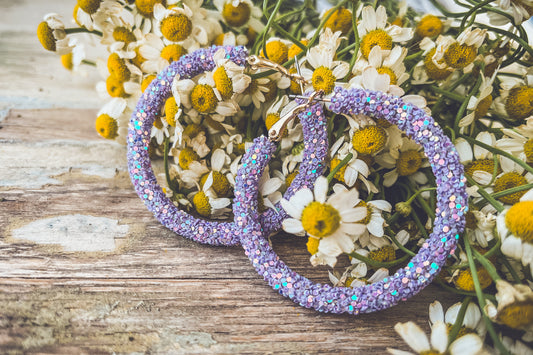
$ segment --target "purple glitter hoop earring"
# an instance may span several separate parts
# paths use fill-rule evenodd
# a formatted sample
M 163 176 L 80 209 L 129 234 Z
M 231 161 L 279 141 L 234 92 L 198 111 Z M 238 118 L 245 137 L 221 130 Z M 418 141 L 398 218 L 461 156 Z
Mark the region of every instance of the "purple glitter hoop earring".
M 364 114 L 377 119 L 384 119 L 396 125 L 419 144 L 423 146 L 436 178 L 437 190 L 437 205 L 433 231 L 419 251 L 404 268 L 399 269 L 394 275 L 378 282 L 358 288 L 338 287 L 313 282 L 293 271 L 281 260 L 269 245 L 261 225 L 258 221 L 257 203 L 258 181 L 261 173 L 268 162 L 272 148 L 264 138 L 257 138 L 254 145 L 245 155 L 236 179 L 234 207 L 235 222 L 242 228 L 240 235 L 242 245 L 246 254 L 259 274 L 277 291 L 302 306 L 324 312 L 357 314 L 368 313 L 388 308 L 411 297 L 429 284 L 438 273 L 449 255 L 454 252 L 459 234 L 464 230 L 465 220 L 464 214 L 468 210 L 463 167 L 454 146 L 435 121 L 421 109 L 384 93 L 357 89 L 346 90 L 336 87 L 329 108 L 333 113 L 356 114 Z M 253 164 L 249 164 L 254 155 L 264 157 Z
M 181 78 L 191 78 L 205 71 L 212 70 L 215 66 L 213 55 L 221 48 L 226 51 L 226 57 L 242 67 L 247 64 L 248 53 L 244 47 L 233 47 L 229 46 L 219 47 L 214 46 L 207 49 L 200 49 L 173 62 L 156 77 L 142 95 L 130 120 L 127 141 L 128 170 L 136 191 L 147 207 L 164 226 L 180 235 L 204 244 L 229 246 L 240 244 L 239 235 L 240 227 L 233 222 L 216 222 L 196 218 L 178 208 L 165 196 L 154 175 L 148 153 L 151 128 L 165 101 L 171 94 L 171 84 L 177 74 Z M 283 197 L 289 198 L 300 188 L 313 185 L 314 181 L 322 174 L 325 166 L 323 162 L 327 154 L 327 137 L 326 120 L 319 103 L 314 103 L 305 107 L 298 115 L 303 127 L 303 135 L 306 142 L 299 172 Z M 268 209 L 258 218 L 264 231 L 269 234 L 281 229 L 282 221 L 289 216 L 278 203 L 275 209 Z M 272 149 L 274 144 L 270 143 Z

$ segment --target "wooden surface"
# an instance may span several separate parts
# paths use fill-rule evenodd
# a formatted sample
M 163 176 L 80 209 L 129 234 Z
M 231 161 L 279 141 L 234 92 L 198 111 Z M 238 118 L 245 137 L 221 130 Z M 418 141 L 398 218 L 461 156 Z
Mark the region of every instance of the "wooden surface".
M 447 306 L 455 300 L 435 286 L 430 286 L 419 295 L 397 307 L 379 313 L 355 317 L 324 314 L 301 308 L 276 293 L 256 274 L 240 248 L 219 248 L 199 245 L 175 235 L 158 224 L 135 194 L 126 171 L 125 147 L 97 138 L 93 125 L 99 102 L 94 87 L 96 74 L 83 79 L 73 79 L 61 68 L 57 57 L 41 48 L 33 33 L 43 14 L 54 11 L 69 14 L 75 0 L 37 2 L 0 0 L 0 8 L 4 19 L 0 24 L 0 67 L 3 77 L 0 82 L 0 179 L 0 353 L 76 354 L 80 353 L 155 354 L 180 353 L 383 353 L 387 347 L 409 349 L 394 332 L 393 325 L 399 321 L 413 320 L 426 329 L 428 304 L 437 298 Z M 293 237 L 274 238 L 274 248 L 290 266 L 317 281 L 326 281 L 326 270 L 309 268 L 303 240 Z

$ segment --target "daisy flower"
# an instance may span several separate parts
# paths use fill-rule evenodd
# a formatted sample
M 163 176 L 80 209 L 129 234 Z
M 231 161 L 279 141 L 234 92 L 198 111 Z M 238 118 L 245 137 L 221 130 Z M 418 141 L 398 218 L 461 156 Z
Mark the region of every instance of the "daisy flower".
M 489 212 L 485 213 L 484 211 L 469 210 L 465 215 L 466 220 L 465 233 L 470 242 L 478 245 L 484 248 L 488 247 L 488 243 L 495 238 L 494 232 L 494 228 L 496 227 L 496 217 L 493 213 Z
M 496 141 L 495 147 L 507 152 L 520 159 L 529 163 L 533 162 L 533 130 L 529 128 L 527 124 L 511 129 L 506 128 L 502 129 L 502 133 L 504 133 L 504 137 Z M 533 124 L 533 119 L 529 121 Z
M 525 21 L 529 20 L 533 15 L 533 9 L 531 1 L 525 0 L 498 0 L 496 3 L 502 10 L 513 16 L 514 22 L 516 24 L 520 24 Z M 501 26 L 506 25 L 510 22 L 508 18 L 497 13 L 489 12 L 488 15 L 489 15 L 490 23 L 495 26 Z
M 179 0 L 135 0 L 135 6 L 133 9 L 134 22 L 135 28 L 139 28 L 144 34 L 150 33 L 155 26 L 153 22 L 155 22 L 154 15 L 154 8 L 156 4 L 165 4 L 169 7 L 176 4 Z
M 312 70 L 304 67 L 301 71 L 302 75 L 309 84 L 310 82 L 315 91 L 323 90 L 326 95 L 332 93 L 337 81 L 342 79 L 349 73 L 349 63 L 334 60 L 337 49 L 341 41 L 340 32 L 332 33 L 330 29 L 326 28 L 320 36 L 319 44 L 309 49 L 305 57 L 304 61 L 312 67 Z
M 206 77 L 206 83 L 213 87 L 216 96 L 219 101 L 229 99 L 236 93 L 241 93 L 248 88 L 251 82 L 251 77 L 245 74 L 244 73 L 244 67 L 236 65 L 234 62 L 226 58 L 226 51 L 223 49 L 219 49 L 213 56 L 213 60 L 215 64 L 215 68 Z
M 394 25 L 387 25 L 387 16 L 385 6 L 384 8 L 381 4 L 375 11 L 372 6 L 365 6 L 362 11 L 362 18 L 357 27 L 360 40 L 361 38 L 361 53 L 364 58 L 369 58 L 370 52 L 375 46 L 379 46 L 383 50 L 391 50 L 393 42 L 405 42 L 413 38 L 413 29 L 409 28 L 404 28 Z
M 264 27 L 263 23 L 260 20 L 263 14 L 261 9 L 253 4 L 250 0 L 214 0 L 213 3 L 218 10 L 224 22 L 229 26 L 235 28 L 251 28 L 258 33 L 262 31 Z
M 457 40 L 450 36 L 442 37 L 437 40 L 438 44 L 434 54 L 431 59 L 434 65 L 441 69 L 451 68 L 454 69 L 462 69 L 466 72 L 471 70 L 473 67 L 473 63 L 477 56 L 479 47 L 482 45 L 485 39 L 487 30 L 483 29 L 468 27 L 463 32 L 458 35 Z
M 60 55 L 68 54 L 72 50 L 72 46 L 69 44 L 69 40 L 66 35 L 63 22 L 60 19 L 60 15 L 53 13 L 51 13 L 44 16 L 43 21 L 37 26 L 37 36 L 44 49 L 55 52 Z
M 378 46 L 372 48 L 368 57 L 368 61 L 362 58 L 357 61 L 352 71 L 354 75 L 360 74 L 366 67 L 370 66 L 376 69 L 379 74 L 387 74 L 389 77 L 389 84 L 398 86 L 404 83 L 409 77 L 403 62 L 408 52 L 407 48 L 400 46 L 396 46 L 391 50 L 385 50 Z
M 226 207 L 231 204 L 230 198 L 218 198 L 212 187 L 214 182 L 213 175 L 209 174 L 201 189 L 197 192 L 189 196 L 189 200 L 192 200 L 193 205 L 197 213 L 204 217 L 217 218 L 224 218 L 232 210 Z
M 99 110 L 95 124 L 96 131 L 104 138 L 109 139 L 114 139 L 123 144 L 126 144 L 127 129 L 129 116 L 131 115 L 131 110 L 128 108 L 126 100 L 119 98 L 113 98 Z
M 527 333 L 521 339 L 527 342 L 533 340 L 533 292 L 530 287 L 522 284 L 517 284 L 513 285 L 502 279 L 496 281 L 497 292 L 496 295 L 497 307 L 488 299 L 484 310 L 491 320 L 498 323 L 503 324 L 515 330 L 522 330 Z
M 316 182 L 313 191 L 307 188 L 302 189 L 295 193 L 290 200 L 282 199 L 280 204 L 291 217 L 283 221 L 283 228 L 286 232 L 299 235 L 307 235 L 311 238 L 318 240 L 317 252 L 329 258 L 327 262 L 331 266 L 335 265 L 336 257 L 342 253 L 351 253 L 354 248 L 354 238 L 364 231 L 364 226 L 356 222 L 366 217 L 366 208 L 354 207 L 360 202 L 357 189 L 337 191 L 327 198 L 328 182 L 325 177 L 319 177 Z
M 157 117 L 154 121 L 151 131 L 151 133 L 150 137 L 155 139 L 158 145 L 162 144 L 165 137 L 169 137 L 168 124 L 166 120 L 165 119 L 161 119 L 161 117 Z
M 80 27 L 84 27 L 91 31 L 95 29 L 102 29 L 106 21 L 116 22 L 119 21 L 119 16 L 128 16 L 129 12 L 124 10 L 123 5 L 116 1 L 112 0 L 78 0 L 74 12 L 74 18 L 76 22 Z
M 411 321 L 404 323 L 396 323 L 394 327 L 396 331 L 409 346 L 418 354 L 427 353 L 435 354 L 466 355 L 473 355 L 482 353 L 483 343 L 482 339 L 476 334 L 468 334 L 458 338 L 448 345 L 448 330 L 446 324 L 440 321 L 434 323 L 431 331 L 430 340 L 420 327 Z M 388 352 L 394 355 L 408 355 L 414 353 L 388 348 Z
M 494 108 L 497 113 L 511 121 L 515 122 L 519 122 L 533 115 L 533 106 L 531 103 L 533 100 L 533 76 L 528 75 L 525 80 L 518 80 L 515 78 L 507 78 L 500 83 L 500 96 L 494 100 Z
M 389 151 L 376 157 L 376 162 L 385 168 L 394 169 L 384 174 L 383 186 L 389 187 L 393 185 L 397 180 L 399 176 L 405 176 L 409 178 L 419 185 L 425 184 L 428 180 L 426 175 L 420 169 L 429 166 L 429 163 L 423 152 L 422 147 L 412 140 L 406 137 L 403 137 L 401 146 L 395 146 L 390 148 Z
M 533 272 L 533 190 L 530 190 L 519 199 L 521 200 L 508 208 L 498 215 L 497 220 L 497 230 L 502 242 L 501 249 L 502 253 L 508 256 L 521 261 L 524 266 L 529 265 Z
M 486 333 L 486 329 L 485 324 L 481 317 L 481 312 L 479 308 L 475 303 L 472 302 L 468 304 L 463 320 L 461 328 L 458 334 L 458 338 L 467 334 L 476 333 L 483 339 Z M 440 322 L 444 322 L 450 329 L 455 323 L 461 306 L 461 302 L 456 303 L 450 307 L 449 307 L 445 313 L 442 306 L 439 301 L 435 301 L 429 305 L 429 319 L 432 326 Z
M 200 180 L 200 186 L 203 186 L 210 177 L 212 180 L 212 188 L 218 197 L 228 197 L 231 193 L 232 187 L 235 183 L 234 177 L 236 173 L 231 172 L 229 168 L 231 161 L 230 157 L 225 152 L 223 149 L 215 149 L 211 155 L 210 164 L 211 171 L 207 174 L 203 175 Z
M 276 101 L 268 108 L 266 112 L 265 125 L 268 131 L 286 112 L 288 112 L 293 109 L 297 104 L 293 101 L 289 101 L 289 97 L 285 95 Z M 281 135 L 281 139 L 279 143 L 281 151 L 286 151 L 294 146 L 295 142 L 301 142 L 303 138 L 302 126 L 300 122 L 295 123 L 295 120 L 291 120 L 287 125 L 284 132 Z
M 368 278 L 361 277 L 357 277 L 352 273 L 353 280 L 347 279 L 348 286 L 354 288 L 358 288 L 367 285 L 382 281 L 386 278 L 390 276 L 389 274 L 389 270 L 385 268 L 379 268 Z M 359 265 L 365 265 L 364 263 Z
M 179 44 L 167 41 L 166 39 L 162 39 L 158 36 L 152 33 L 146 34 L 144 43 L 140 46 L 139 51 L 140 55 L 146 60 L 140 65 L 144 73 L 158 73 L 172 62 L 177 60 L 182 56 L 188 53 L 188 50 L 198 49 L 193 47 L 187 48 Z
M 492 180 L 494 171 L 496 167 L 492 158 L 492 153 L 485 149 L 477 145 L 472 146 L 465 140 L 461 138 L 455 139 L 455 146 L 459 155 L 460 161 L 465 167 L 465 173 L 472 177 L 476 182 L 482 185 L 488 185 Z M 481 132 L 476 137 L 476 141 L 482 142 L 491 146 L 494 146 L 496 142 L 495 136 L 493 134 L 486 132 Z M 497 174 L 501 173 L 501 168 L 498 166 Z
M 333 169 L 351 152 L 353 156 L 347 164 L 340 168 L 335 175 L 334 178 L 350 187 L 354 186 L 358 178 L 364 183 L 368 191 L 373 191 L 378 192 L 376 188 L 367 178 L 370 173 L 370 169 L 365 161 L 358 158 L 358 155 L 356 151 L 352 149 L 352 144 L 345 142 L 345 136 L 343 135 L 334 143 L 330 149 L 330 168 Z

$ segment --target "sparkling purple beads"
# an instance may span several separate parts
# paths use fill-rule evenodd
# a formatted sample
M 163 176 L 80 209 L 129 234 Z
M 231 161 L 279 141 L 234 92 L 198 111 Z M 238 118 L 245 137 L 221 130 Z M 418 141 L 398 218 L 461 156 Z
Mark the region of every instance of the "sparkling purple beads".
M 236 179 L 234 207 L 235 223 L 242 228 L 239 232 L 241 243 L 256 270 L 275 290 L 302 306 L 324 312 L 358 314 L 376 311 L 388 308 L 414 295 L 431 282 L 438 273 L 449 255 L 454 252 L 459 234 L 464 230 L 465 220 L 464 215 L 468 209 L 463 168 L 453 144 L 443 133 L 437 123 L 420 108 L 403 102 L 400 98 L 390 96 L 384 93 L 357 89 L 347 90 L 336 87 L 328 109 L 336 113 L 353 114 L 363 114 L 378 119 L 382 118 L 396 125 L 419 144 L 423 146 L 436 178 L 437 190 L 437 206 L 433 232 L 414 257 L 409 262 L 406 267 L 398 270 L 394 275 L 379 282 L 359 288 L 339 287 L 315 283 L 291 270 L 277 255 L 270 246 L 266 238 L 267 234 L 258 220 L 257 202 L 258 182 L 260 175 L 268 161 L 272 148 L 265 138 L 256 138 L 255 143 L 245 155 Z M 254 155 L 262 157 L 251 166 L 250 161 Z
M 166 100 L 171 94 L 171 84 L 177 74 L 181 78 L 190 78 L 214 68 L 213 55 L 221 48 L 225 49 L 227 58 L 244 67 L 248 53 L 244 47 L 213 47 L 206 49 L 200 49 L 171 64 L 156 77 L 142 95 L 130 120 L 127 140 L 128 168 L 135 190 L 147 207 L 163 225 L 180 235 L 205 244 L 229 246 L 239 244 L 241 228 L 234 223 L 209 221 L 197 218 L 179 209 L 167 198 L 158 184 L 153 172 L 148 152 L 151 128 L 155 119 L 159 115 Z M 328 148 L 326 126 L 326 120 L 320 104 L 316 103 L 298 115 L 302 124 L 305 143 L 304 158 L 300 166 L 299 173 L 285 194 L 285 198 L 289 198 L 299 189 L 308 186 L 312 186 L 317 177 L 321 175 L 325 166 L 324 162 Z M 259 216 L 265 235 L 280 230 L 282 221 L 288 216 L 278 203 L 275 210 L 269 209 Z M 269 142 L 269 149 L 273 150 L 273 144 Z

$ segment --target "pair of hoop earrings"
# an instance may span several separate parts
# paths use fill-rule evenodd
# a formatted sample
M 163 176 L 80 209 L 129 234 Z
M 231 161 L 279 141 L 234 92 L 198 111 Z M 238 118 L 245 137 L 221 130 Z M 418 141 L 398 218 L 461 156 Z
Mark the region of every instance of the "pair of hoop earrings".
M 281 229 L 282 221 L 289 216 L 279 205 L 260 214 L 258 208 L 258 182 L 275 149 L 274 139 L 289 119 L 297 116 L 302 124 L 304 140 L 304 152 L 298 175 L 287 190 L 283 198 L 288 199 L 299 189 L 312 187 L 315 181 L 324 171 L 328 147 L 326 121 L 322 105 L 316 98 L 317 92 L 298 100 L 299 105 L 270 130 L 272 137 L 257 137 L 243 157 L 236 178 L 233 205 L 234 222 L 215 222 L 196 218 L 179 209 L 165 196 L 153 173 L 148 152 L 151 128 L 165 101 L 171 94 L 171 85 L 177 74 L 180 79 L 190 78 L 214 68 L 213 54 L 221 48 L 226 51 L 226 57 L 239 66 L 254 65 L 256 59 L 248 56 L 245 47 L 214 47 L 200 49 L 172 63 L 157 76 L 143 93 L 131 118 L 127 140 L 128 168 L 135 190 L 148 208 L 163 225 L 180 235 L 204 244 L 229 246 L 241 244 L 257 272 L 278 292 L 304 307 L 324 312 L 359 314 L 385 309 L 411 297 L 429 284 L 438 273 L 449 255 L 454 252 L 459 235 L 464 229 L 467 198 L 463 167 L 454 146 L 435 121 L 422 110 L 393 96 L 368 90 L 335 88 L 329 104 L 329 111 L 351 115 L 363 114 L 376 119 L 385 119 L 398 127 L 423 147 L 436 179 L 437 189 L 437 205 L 433 231 L 415 256 L 392 276 L 378 282 L 358 288 L 332 286 L 313 282 L 291 270 L 277 255 L 268 243 L 268 235 Z

